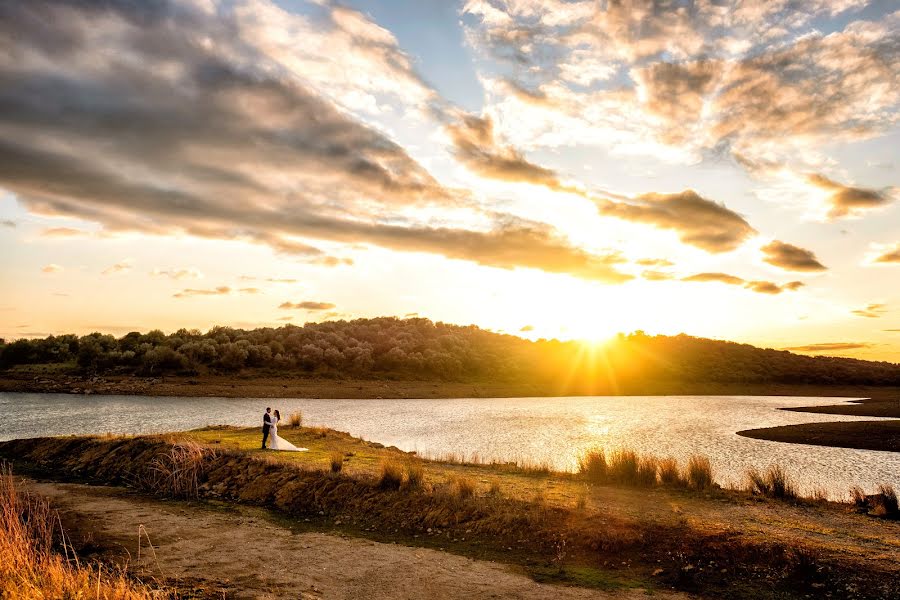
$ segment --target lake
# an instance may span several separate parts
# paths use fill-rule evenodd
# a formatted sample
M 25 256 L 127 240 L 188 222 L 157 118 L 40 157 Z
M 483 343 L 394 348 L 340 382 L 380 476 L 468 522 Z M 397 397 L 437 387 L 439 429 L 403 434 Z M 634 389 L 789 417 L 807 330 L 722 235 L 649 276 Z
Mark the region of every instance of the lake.
M 472 399 L 372 399 L 368 400 L 248 399 L 127 396 L 92 396 L 34 393 L 0 393 L 0 440 L 51 435 L 103 433 L 145 433 L 186 430 L 213 424 L 248 426 L 260 424 L 265 406 L 279 408 L 284 416 L 301 409 L 305 424 L 325 426 L 427 456 L 453 454 L 508 461 L 547 463 L 558 469 L 573 469 L 580 454 L 591 446 L 612 449 L 623 447 L 684 460 L 694 452 L 709 456 L 720 484 L 740 484 L 747 466 L 764 468 L 774 461 L 782 464 L 804 491 L 821 485 L 833 498 L 843 498 L 852 484 L 871 491 L 881 482 L 900 488 L 900 453 L 811 446 L 750 439 L 734 434 L 743 429 L 812 422 L 865 420 L 872 418 L 789 412 L 778 408 L 832 404 L 842 401 L 835 398 L 732 396 L 660 396 Z

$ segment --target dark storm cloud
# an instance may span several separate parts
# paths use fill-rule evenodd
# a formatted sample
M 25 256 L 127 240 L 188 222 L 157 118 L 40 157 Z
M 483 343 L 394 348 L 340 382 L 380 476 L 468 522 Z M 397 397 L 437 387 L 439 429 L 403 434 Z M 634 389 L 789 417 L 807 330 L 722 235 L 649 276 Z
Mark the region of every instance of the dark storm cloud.
M 630 278 L 614 269 L 611 257 L 594 256 L 571 245 L 548 226 L 501 218 L 493 229 L 475 230 L 396 223 L 396 208 L 411 205 L 470 206 L 468 193 L 443 187 L 388 136 L 351 118 L 267 57 L 259 31 L 247 33 L 229 6 L 215 7 L 211 12 L 173 1 L 138 2 L 112 1 L 54 2 L 38 0 L 0 5 L 0 115 L 0 186 L 14 192 L 31 211 L 72 216 L 100 223 L 107 229 L 159 234 L 184 233 L 207 238 L 251 241 L 325 265 L 348 264 L 349 259 L 330 257 L 296 237 L 379 245 L 393 250 L 427 252 L 501 268 L 529 267 L 615 283 Z M 404 72 L 403 56 L 392 57 L 390 43 L 359 34 L 359 44 L 381 62 Z M 357 13 L 333 7 L 332 21 L 353 27 Z M 494 162 L 497 173 L 516 168 L 517 155 L 506 153 L 507 163 Z M 529 171 L 528 161 L 518 161 L 523 174 Z M 552 177 L 538 169 L 536 177 Z
M 769 264 L 790 271 L 822 271 L 828 268 L 818 261 L 814 253 L 808 250 L 776 240 L 760 248 L 765 255 L 764 261 Z
M 616 202 L 609 200 L 597 200 L 598 209 L 602 215 L 650 225 L 661 229 L 674 230 L 683 243 L 695 246 L 712 253 L 726 252 L 735 249 L 757 233 L 743 217 L 723 205 L 702 197 L 691 189 L 678 193 L 667 194 L 649 193 L 638 197 L 629 202 Z

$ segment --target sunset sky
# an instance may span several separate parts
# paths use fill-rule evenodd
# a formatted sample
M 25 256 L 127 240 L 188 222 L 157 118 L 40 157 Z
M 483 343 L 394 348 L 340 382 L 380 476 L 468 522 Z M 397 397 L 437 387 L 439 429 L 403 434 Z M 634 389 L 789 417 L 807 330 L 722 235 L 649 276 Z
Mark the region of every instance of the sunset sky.
M 411 314 L 530 337 L 603 339 L 616 332 L 683 333 L 801 351 L 900 362 L 900 11 L 894 1 L 815 0 L 642 2 L 531 0 L 216 1 L 212 0 L 0 0 L 0 336 L 8 339 L 97 330 L 121 335 L 131 330 L 271 326 L 329 319 Z

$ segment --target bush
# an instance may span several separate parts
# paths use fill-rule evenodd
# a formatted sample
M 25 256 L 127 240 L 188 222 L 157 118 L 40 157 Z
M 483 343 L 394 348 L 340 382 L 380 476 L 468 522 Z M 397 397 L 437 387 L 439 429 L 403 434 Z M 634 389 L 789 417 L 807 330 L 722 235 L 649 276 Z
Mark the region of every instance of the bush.
M 392 490 L 400 489 L 403 479 L 403 470 L 401 465 L 394 461 L 388 460 L 381 463 L 381 473 L 378 484 L 381 489 Z
M 687 473 L 687 478 L 689 486 L 696 490 L 704 490 L 713 486 L 713 471 L 708 457 L 700 455 L 694 455 L 689 458 Z
M 330 454 L 330 469 L 332 473 L 340 473 L 342 470 L 344 459 L 344 455 L 340 452 L 335 451 Z
M 579 473 L 592 483 L 600 483 L 607 480 L 608 468 L 606 458 L 603 449 L 594 449 L 586 452 L 579 460 Z
M 291 413 L 289 417 L 289 425 L 293 428 L 298 429 L 302 427 L 303 417 L 301 411 L 297 411 Z

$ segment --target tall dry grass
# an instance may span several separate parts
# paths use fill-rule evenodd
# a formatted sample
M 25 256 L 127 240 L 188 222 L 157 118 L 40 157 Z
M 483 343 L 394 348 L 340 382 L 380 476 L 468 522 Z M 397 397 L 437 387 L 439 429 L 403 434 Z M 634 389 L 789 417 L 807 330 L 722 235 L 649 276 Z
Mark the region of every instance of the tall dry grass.
M 794 499 L 798 497 L 798 492 L 796 486 L 783 468 L 777 464 L 773 464 L 763 473 L 754 468 L 747 469 L 746 476 L 749 483 L 749 491 L 754 494 L 781 499 Z
M 138 478 L 138 484 L 145 489 L 157 494 L 179 498 L 190 498 L 195 499 L 199 497 L 199 487 L 208 461 L 216 456 L 216 451 L 208 447 L 192 442 L 178 441 L 171 444 L 168 451 L 160 454 L 153 458 L 142 476 Z
M 687 482 L 690 488 L 700 491 L 705 490 L 712 487 L 714 483 L 713 470 L 709 458 L 702 455 L 692 455 L 688 461 L 687 472 Z
M 41 598 L 52 599 L 143 600 L 157 597 L 151 590 L 126 578 L 123 573 L 98 565 L 80 564 L 74 552 L 67 542 L 58 517 L 46 500 L 21 491 L 17 487 L 10 467 L 4 463 L 0 468 L 0 599 Z
M 293 428 L 298 429 L 302 427 L 303 420 L 303 416 L 301 411 L 297 411 L 290 414 L 288 420 L 289 426 Z

